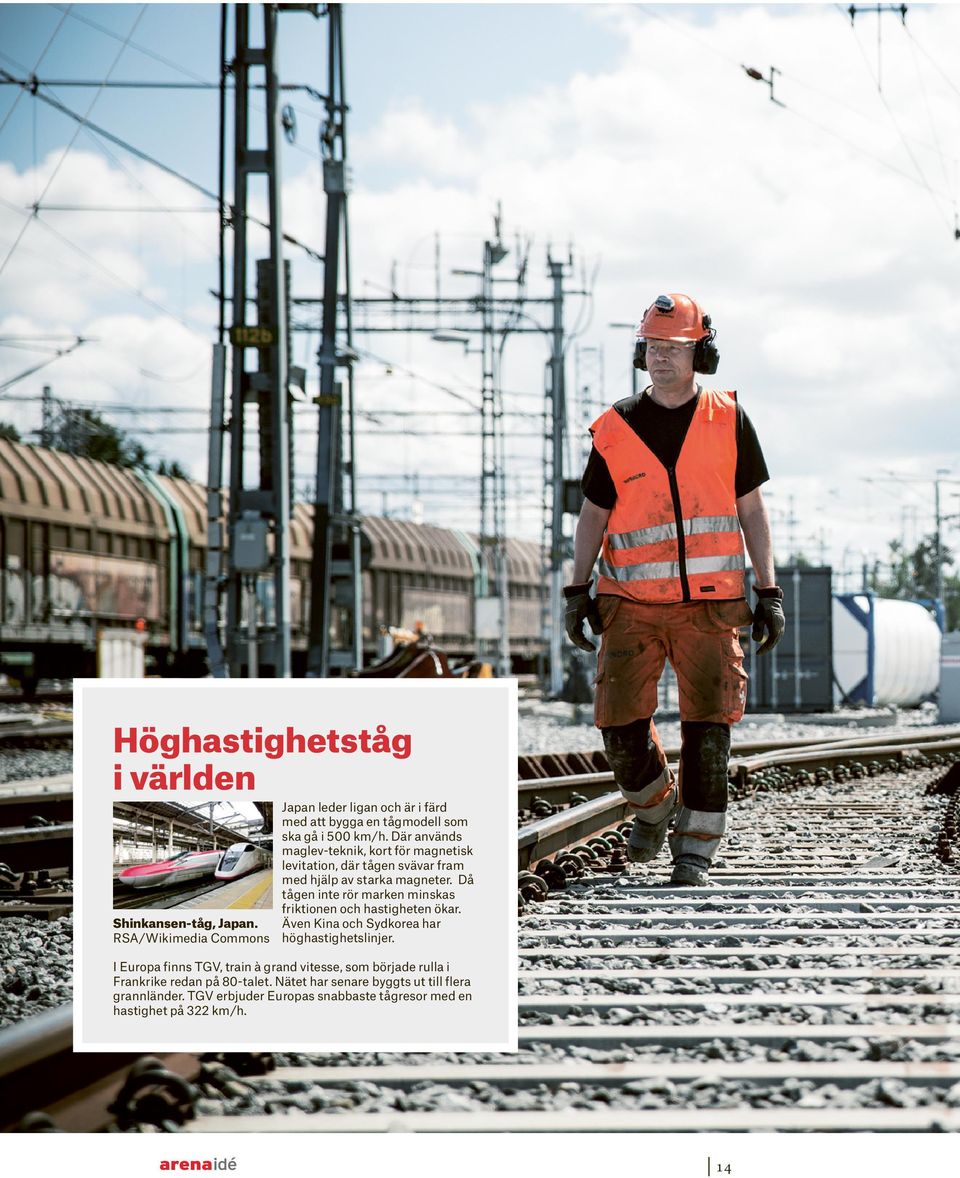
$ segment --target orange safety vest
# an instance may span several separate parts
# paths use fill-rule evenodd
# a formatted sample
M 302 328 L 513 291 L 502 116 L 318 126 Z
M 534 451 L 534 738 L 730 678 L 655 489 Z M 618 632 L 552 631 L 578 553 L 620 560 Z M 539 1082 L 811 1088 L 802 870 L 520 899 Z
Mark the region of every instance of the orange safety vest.
M 605 460 L 618 496 L 609 518 L 601 552 L 597 593 L 616 595 L 647 603 L 669 603 L 744 597 L 744 547 L 736 508 L 735 477 L 737 457 L 735 392 L 702 390 L 675 467 L 666 468 L 615 409 L 610 407 L 591 427 L 594 446 Z

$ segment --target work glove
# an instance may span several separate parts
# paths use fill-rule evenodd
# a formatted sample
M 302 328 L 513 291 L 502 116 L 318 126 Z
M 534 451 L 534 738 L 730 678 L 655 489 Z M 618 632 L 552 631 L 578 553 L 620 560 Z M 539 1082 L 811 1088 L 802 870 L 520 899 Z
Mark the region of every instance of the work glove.
M 588 621 L 594 634 L 602 634 L 603 626 L 596 600 L 590 594 L 591 582 L 563 587 L 563 592 L 566 602 L 565 623 L 567 635 L 576 646 L 585 651 L 592 651 L 596 649 L 596 645 L 584 636 L 583 629 L 584 618 Z
M 783 592 L 779 586 L 773 586 L 768 588 L 754 589 L 758 599 L 753 615 L 752 639 L 756 642 L 760 642 L 756 653 L 760 655 L 773 649 L 781 639 L 785 626 L 785 617 L 782 604 Z

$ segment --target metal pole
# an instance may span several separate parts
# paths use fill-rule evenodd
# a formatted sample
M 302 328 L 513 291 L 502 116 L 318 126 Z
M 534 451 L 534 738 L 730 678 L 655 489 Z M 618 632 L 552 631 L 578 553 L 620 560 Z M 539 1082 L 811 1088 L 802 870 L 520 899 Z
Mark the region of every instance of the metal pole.
M 353 521 L 349 529 L 352 588 L 352 640 L 354 668 L 358 670 L 363 668 L 363 641 L 361 543 L 361 527 L 358 519 L 357 462 L 353 335 L 353 309 L 352 300 L 348 204 L 345 193 L 342 209 L 345 329 L 345 351 L 347 358 L 347 429 L 349 458 L 347 510 Z M 347 132 L 345 106 L 345 70 L 342 27 L 337 42 L 340 94 L 344 108 L 341 112 L 340 132 L 343 160 L 347 159 Z M 437 278 L 439 295 L 439 271 Z
M 226 119 L 227 43 L 227 6 L 224 2 L 221 6 L 220 21 L 220 59 L 219 108 L 219 131 L 218 204 L 219 216 L 218 239 L 218 300 L 219 306 L 218 329 L 218 343 L 223 344 L 225 339 L 226 325 L 226 255 L 225 250 L 226 216 L 225 191 L 226 185 Z
M 550 539 L 549 604 L 550 626 L 550 668 L 549 691 L 554 697 L 561 692 L 563 680 L 561 615 L 562 611 L 563 509 L 563 449 L 566 414 L 565 395 L 563 307 L 563 264 L 555 261 L 548 254 L 548 273 L 553 283 L 553 312 L 551 366 L 552 370 L 551 390 L 552 428 L 551 459 L 552 501 Z
M 795 710 L 800 712 L 802 703 L 801 653 L 800 599 L 801 595 L 801 573 L 799 567 L 794 567 L 792 579 L 794 600 L 793 605 L 793 626 L 794 688 L 794 702 Z
M 501 374 L 502 366 L 502 350 L 508 334 L 505 329 L 502 337 L 500 349 L 496 357 L 494 372 L 493 424 L 496 474 L 495 485 L 495 519 L 497 590 L 500 600 L 498 654 L 498 677 L 509 678 L 511 671 L 509 636 L 509 566 L 506 524 L 506 482 Z
M 934 483 L 935 493 L 935 528 L 936 596 L 937 601 L 942 603 L 944 591 L 942 536 L 942 521 L 940 499 L 940 476 L 947 471 L 938 470 Z
M 45 383 L 42 387 L 42 419 L 40 444 L 44 447 L 51 447 L 53 443 L 53 402 L 51 386 Z
M 495 481 L 496 466 L 494 453 L 493 400 L 493 311 L 491 299 L 492 291 L 492 249 L 490 241 L 484 241 L 481 292 L 482 324 L 482 375 L 480 521 L 481 556 L 484 577 L 487 573 L 487 558 L 493 537 L 490 515 L 491 503 L 496 494 Z
M 245 578 L 247 603 L 248 678 L 253 679 L 258 677 L 258 642 L 256 576 L 252 575 Z
M 249 11 L 246 5 L 239 4 L 235 6 L 234 111 L 234 211 L 232 296 L 232 321 L 234 325 L 245 325 L 247 321 L 246 279 L 247 265 L 246 217 L 247 213 L 248 174 L 246 166 L 249 117 L 249 84 L 248 69 Z M 231 349 L 230 468 L 228 521 L 239 520 L 244 479 L 244 348 L 235 344 Z M 239 674 L 239 659 L 235 647 L 240 625 L 242 590 L 240 578 L 231 574 L 227 580 L 227 642 L 231 671 Z
M 220 636 L 219 604 L 225 542 L 222 514 L 222 477 L 224 429 L 223 422 L 226 348 L 222 343 L 214 344 L 213 353 L 211 403 L 211 425 L 208 441 L 207 540 L 203 603 L 203 629 L 211 672 L 214 678 L 229 678 L 229 668 L 226 663 Z
M 290 581 L 289 529 L 290 519 L 290 499 L 288 409 L 289 390 L 285 280 L 281 210 L 280 146 L 282 135 L 276 56 L 278 10 L 275 5 L 264 5 L 266 72 L 267 140 L 273 165 L 268 174 L 272 298 L 276 339 L 271 352 L 271 417 L 274 469 L 272 474 L 274 542 L 273 565 L 274 595 L 274 654 L 275 676 L 287 679 L 291 675 Z
M 338 81 L 339 46 L 341 30 L 341 5 L 329 5 L 328 82 L 326 122 L 321 134 L 321 145 L 324 152 L 323 179 L 326 204 L 322 337 L 318 356 L 320 375 L 317 458 L 314 513 L 314 550 L 311 568 L 311 602 L 307 672 L 308 677 L 328 677 L 330 670 L 330 591 L 332 552 L 332 516 L 336 509 L 340 430 L 340 396 L 336 385 L 338 292 L 342 213 L 346 192 L 345 161 L 342 152 L 342 128 L 345 112 Z

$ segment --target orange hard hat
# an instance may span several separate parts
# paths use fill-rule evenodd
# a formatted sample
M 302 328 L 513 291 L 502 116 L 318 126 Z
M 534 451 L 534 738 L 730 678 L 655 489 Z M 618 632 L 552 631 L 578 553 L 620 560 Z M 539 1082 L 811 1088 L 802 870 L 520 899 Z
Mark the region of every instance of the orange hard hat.
M 696 342 L 708 335 L 710 328 L 710 319 L 695 300 L 684 294 L 675 293 L 658 296 L 654 303 L 646 310 L 636 334 L 638 340 L 653 339 L 682 342 L 689 341 Z

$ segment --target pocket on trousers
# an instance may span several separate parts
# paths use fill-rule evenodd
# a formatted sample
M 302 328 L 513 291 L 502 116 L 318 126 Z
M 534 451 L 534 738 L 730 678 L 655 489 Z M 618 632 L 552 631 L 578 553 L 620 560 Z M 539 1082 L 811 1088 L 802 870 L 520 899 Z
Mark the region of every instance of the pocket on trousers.
M 711 630 L 716 631 L 738 630 L 752 622 L 753 612 L 745 599 L 710 602 L 705 605 L 707 619 Z
M 723 709 L 727 723 L 737 723 L 742 717 L 745 709 L 748 677 L 738 660 L 737 664 L 728 665 L 725 669 L 722 679 Z
M 594 723 L 599 727 L 605 727 L 609 722 L 607 716 L 607 687 L 604 681 L 605 677 L 603 671 L 599 670 L 597 675 L 593 681 L 594 691 Z
M 597 604 L 604 632 L 608 630 L 621 606 L 624 599 L 618 596 L 605 594 L 597 597 Z

